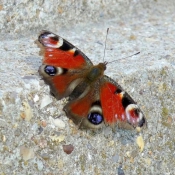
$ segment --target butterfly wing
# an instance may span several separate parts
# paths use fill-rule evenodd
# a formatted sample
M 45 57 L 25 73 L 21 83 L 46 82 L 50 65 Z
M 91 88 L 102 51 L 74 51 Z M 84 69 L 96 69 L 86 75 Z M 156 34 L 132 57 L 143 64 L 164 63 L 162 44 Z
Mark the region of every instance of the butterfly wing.
M 104 117 L 105 123 L 110 124 L 118 123 L 119 125 L 120 126 L 129 127 L 125 124 L 129 124 L 132 127 L 141 127 L 145 125 L 146 121 L 144 115 L 141 111 L 138 106 L 134 101 L 128 94 L 128 93 L 123 90 L 120 85 L 118 85 L 115 81 L 110 78 L 106 76 L 103 77 L 104 81 L 100 87 L 100 99 L 103 111 L 103 115 Z
M 137 127 L 143 127 L 146 123 L 145 117 L 137 105 L 131 97 L 113 80 L 106 76 L 102 76 L 104 77 L 98 79 L 93 85 L 91 85 L 86 94 L 82 94 L 80 97 L 73 100 L 68 103 L 64 108 L 67 115 L 73 119 L 75 123 L 81 124 L 82 127 L 87 128 L 97 128 L 102 127 L 103 124 L 112 125 L 118 124 L 118 126 L 123 128 L 130 129 Z
M 102 110 L 100 102 L 100 92 L 99 94 L 100 86 L 100 80 L 98 80 L 90 84 L 85 81 L 84 81 L 78 86 L 77 86 L 72 94 L 80 92 L 81 89 L 83 89 L 83 93 L 77 98 L 73 98 L 64 108 L 65 111 L 68 117 L 69 117 L 77 124 L 81 127 L 84 128 L 90 128 L 94 129 L 102 127 L 104 119 L 103 120 Z
M 39 36 L 38 40 L 44 47 L 43 46 L 44 57 L 42 66 L 40 66 L 39 71 L 40 74 L 48 85 L 50 86 L 51 92 L 57 99 L 61 99 L 61 98 L 69 96 L 73 90 L 83 79 L 83 77 L 87 69 L 88 70 L 92 65 L 92 63 L 89 58 L 73 45 L 64 39 L 57 35 L 51 32 L 47 31 L 42 31 L 40 35 Z

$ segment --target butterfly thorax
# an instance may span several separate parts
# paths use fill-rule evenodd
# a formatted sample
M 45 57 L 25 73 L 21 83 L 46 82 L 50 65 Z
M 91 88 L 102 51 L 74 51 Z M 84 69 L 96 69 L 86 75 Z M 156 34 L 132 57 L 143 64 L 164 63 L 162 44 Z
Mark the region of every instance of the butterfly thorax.
M 104 63 L 100 63 L 97 65 L 92 67 L 88 73 L 87 75 L 87 79 L 88 81 L 93 82 L 99 78 L 104 75 L 104 72 L 106 68 L 106 65 Z

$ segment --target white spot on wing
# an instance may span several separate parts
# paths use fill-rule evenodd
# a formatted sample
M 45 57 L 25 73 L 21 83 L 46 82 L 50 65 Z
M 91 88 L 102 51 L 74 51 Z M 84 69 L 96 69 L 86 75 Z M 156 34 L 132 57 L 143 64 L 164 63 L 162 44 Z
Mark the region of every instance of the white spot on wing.
M 124 95 L 126 93 L 123 91 L 119 94 L 120 96 L 121 99 Z
M 58 48 L 62 46 L 64 41 L 63 40 L 60 36 L 59 39 L 59 40 L 56 45 L 57 47 L 55 48 Z
M 63 73 L 63 69 L 61 67 L 57 67 L 57 75 L 61 75 Z
M 126 93 L 123 91 L 119 94 L 124 95 Z
M 96 105 L 92 106 L 89 113 L 93 112 L 97 112 L 101 114 L 102 114 L 102 108 L 100 106 Z
M 115 117 L 116 120 L 118 117 L 118 115 L 116 113 L 114 117 Z
M 47 48 L 47 51 L 52 52 L 53 52 L 53 49 L 51 48 Z
M 76 48 L 72 48 L 74 49 L 72 49 L 68 51 L 74 54 L 76 50 Z
M 51 34 L 46 35 L 46 38 L 53 37 L 57 36 L 55 35 L 51 33 Z
M 125 115 L 123 113 L 122 115 L 122 120 L 126 119 L 125 118 Z

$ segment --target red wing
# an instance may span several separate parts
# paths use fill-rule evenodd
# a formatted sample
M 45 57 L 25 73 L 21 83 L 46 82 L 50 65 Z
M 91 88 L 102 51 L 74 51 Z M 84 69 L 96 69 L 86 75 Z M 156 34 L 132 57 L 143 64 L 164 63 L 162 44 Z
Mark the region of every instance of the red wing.
M 68 72 L 62 75 L 48 76 L 50 75 L 46 74 L 44 70 L 47 67 L 44 65 L 42 65 L 39 70 L 40 75 L 41 75 L 46 83 L 50 86 L 50 90 L 51 92 L 58 100 L 64 97 L 65 97 L 69 96 L 74 89 L 83 79 L 79 74 L 76 74 L 72 75 L 72 74 Z
M 143 114 L 140 110 L 139 108 L 132 98 L 116 83 L 113 80 L 106 76 L 104 76 L 105 81 L 104 82 L 101 87 L 100 92 L 100 99 L 103 112 L 103 116 L 106 123 L 111 124 L 113 124 L 117 122 L 121 122 L 128 123 L 135 127 L 139 126 L 142 127 L 145 123 L 146 122 Z
M 48 85 L 50 85 L 51 91 L 55 96 L 58 100 L 69 95 L 73 90 L 80 82 L 83 78 L 83 76 L 92 64 L 88 57 L 85 55 L 79 50 L 74 46 L 59 36 L 52 33 L 48 31 L 42 31 L 42 32 L 39 36 L 38 41 L 43 45 L 44 53 L 43 65 L 40 67 L 39 72 L 40 74 Z
M 88 114 L 89 110 L 91 107 L 92 102 L 89 98 L 89 94 L 84 97 L 80 99 L 76 99 L 68 103 L 65 107 L 65 109 L 67 113 L 71 113 L 72 114 L 68 116 L 72 118 L 72 115 L 76 120 L 80 120 L 80 122 L 82 118 L 86 118 Z
M 54 33 L 47 31 L 42 31 L 38 39 L 40 43 L 44 46 L 44 55 L 43 64 L 50 65 L 63 68 L 72 69 L 76 69 L 76 68 L 80 69 L 87 66 L 92 65 L 92 64 L 88 57 L 84 54 L 78 49 L 73 45 L 64 39 L 59 36 L 54 34 Z
M 75 123 L 84 128 L 93 128 L 91 129 L 99 128 L 104 124 L 103 119 L 102 112 L 99 100 L 99 93 L 96 94 L 96 87 L 98 90 L 98 83 L 95 83 L 96 86 L 92 87 L 88 86 L 87 87 L 83 93 L 78 97 L 80 98 L 76 98 L 68 103 L 64 108 L 65 111 L 68 117 L 70 117 Z M 83 86 L 83 83 L 82 84 Z

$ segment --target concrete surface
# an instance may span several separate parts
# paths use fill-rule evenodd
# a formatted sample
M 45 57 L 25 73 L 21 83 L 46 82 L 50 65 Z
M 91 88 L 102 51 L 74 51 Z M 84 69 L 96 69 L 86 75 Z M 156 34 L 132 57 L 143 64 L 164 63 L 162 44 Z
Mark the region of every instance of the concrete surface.
M 0 74 L 0 171 L 0 175 L 22 175 L 26 174 L 39 175 L 116 175 L 173 175 L 175 171 L 175 77 L 175 48 L 174 44 L 175 38 L 175 4 L 173 0 L 165 1 L 97 1 L 58 1 L 9 1 L 0 1 L 0 49 L 1 55 Z M 68 40 L 81 49 L 94 63 L 103 62 L 104 41 L 108 26 L 110 29 L 107 42 L 106 56 L 105 60 L 109 61 L 125 57 L 140 50 L 140 54 L 131 58 L 123 59 L 107 66 L 106 74 L 116 80 L 138 103 L 144 112 L 148 122 L 148 128 L 140 132 L 117 129 L 113 131 L 109 126 L 98 131 L 84 130 L 79 130 L 66 116 L 62 109 L 67 100 L 56 101 L 49 93 L 49 89 L 40 78 L 37 72 L 42 59 L 39 55 L 39 49 L 34 42 L 37 38 L 39 31 L 43 29 L 47 29 L 60 35 Z M 63 145 L 73 145 L 72 154 L 66 154 L 63 150 Z M 142 139 L 143 152 L 141 152 L 136 141 L 140 135 Z

